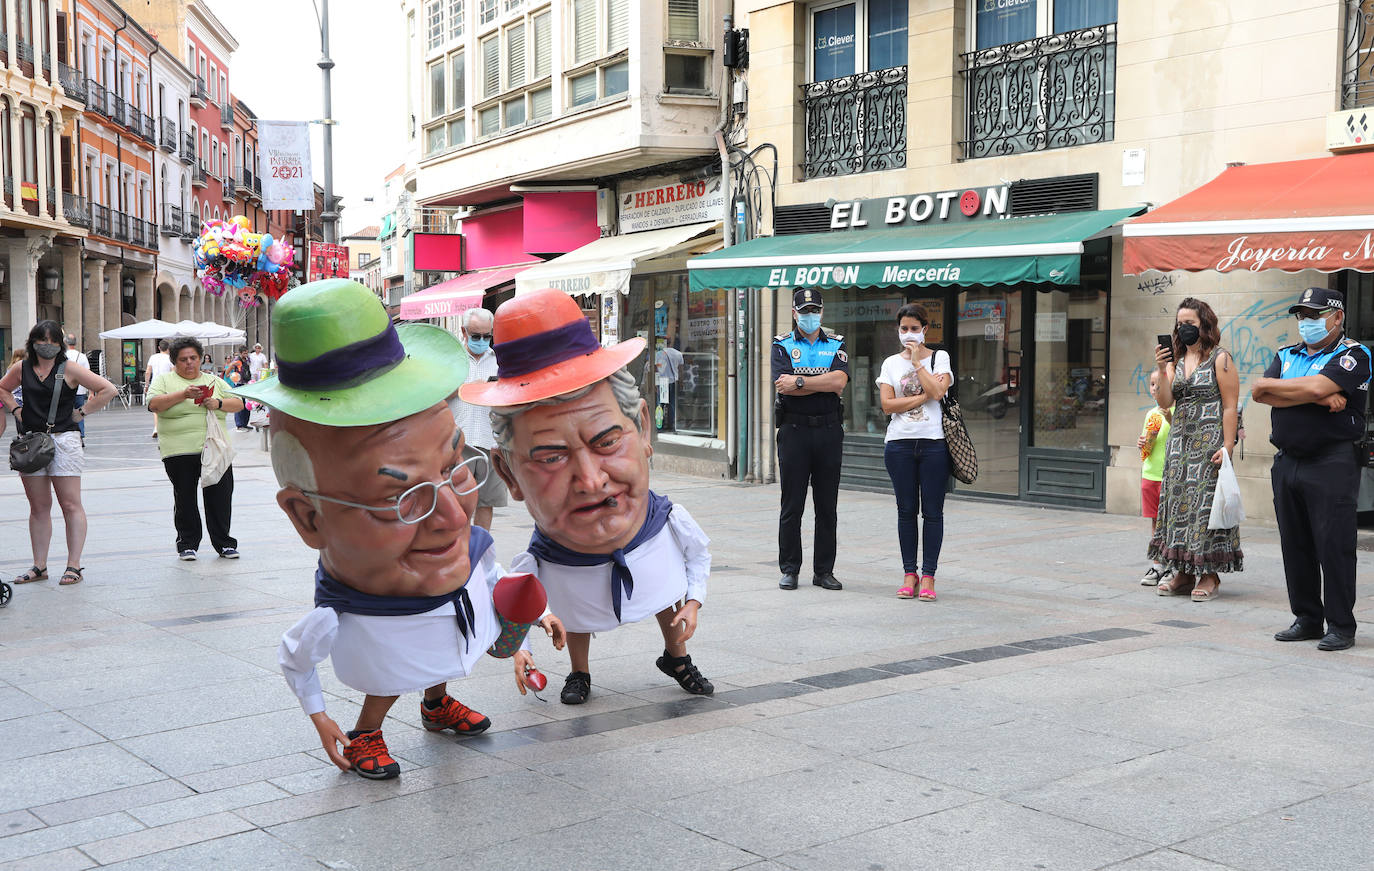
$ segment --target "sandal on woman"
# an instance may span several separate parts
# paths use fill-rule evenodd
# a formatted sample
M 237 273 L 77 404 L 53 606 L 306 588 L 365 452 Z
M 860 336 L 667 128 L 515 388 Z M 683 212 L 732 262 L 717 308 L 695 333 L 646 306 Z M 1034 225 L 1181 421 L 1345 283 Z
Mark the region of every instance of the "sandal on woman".
M 656 665 L 660 671 L 676 680 L 686 692 L 696 695 L 711 695 L 714 690 L 713 684 L 703 676 L 696 666 L 692 664 L 690 655 L 684 655 L 680 657 L 671 657 L 665 649 L 665 653 L 656 660 Z
M 1195 587 L 1195 579 L 1193 575 L 1178 573 L 1169 580 L 1160 583 L 1157 588 L 1157 595 L 1162 596 L 1180 596 L 1189 594 Z
M 915 579 L 919 576 L 913 573 L 907 573 L 904 577 L 904 586 L 900 587 L 896 594 L 898 599 L 914 599 L 916 596 L 915 588 L 916 584 L 915 581 L 909 581 L 906 579 Z
M 934 602 L 938 599 L 934 589 L 935 578 L 931 575 L 923 575 L 920 582 L 921 586 L 917 597 L 919 601 L 928 602 Z M 928 580 L 929 586 L 925 586 Z
M 84 568 L 80 568 L 71 566 L 67 566 L 59 581 L 59 585 L 71 585 L 79 583 L 83 580 L 83 576 Z
M 1199 588 L 1192 589 L 1191 600 L 1195 602 L 1204 602 L 1209 601 L 1217 597 L 1219 593 L 1220 580 L 1217 577 L 1210 590 Z
M 24 584 L 38 581 L 47 580 L 49 576 L 46 568 L 41 568 L 35 565 L 22 574 L 14 578 L 13 584 Z

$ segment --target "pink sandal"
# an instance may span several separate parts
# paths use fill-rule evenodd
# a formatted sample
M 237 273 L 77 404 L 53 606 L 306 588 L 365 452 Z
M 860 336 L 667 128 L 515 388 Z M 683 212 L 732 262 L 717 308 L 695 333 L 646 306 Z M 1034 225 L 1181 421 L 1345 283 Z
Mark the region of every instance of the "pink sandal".
M 911 582 L 906 582 L 904 586 L 900 587 L 897 593 L 897 598 L 902 599 L 916 599 L 915 584 Z M 915 578 L 918 576 L 913 573 L 907 573 L 904 577 L 904 583 L 906 578 Z
M 917 597 L 919 601 L 929 602 L 933 602 L 937 601 L 937 596 L 933 588 L 935 579 L 933 575 L 923 575 L 920 582 L 924 584 L 926 580 L 930 581 L 930 589 L 920 589 Z

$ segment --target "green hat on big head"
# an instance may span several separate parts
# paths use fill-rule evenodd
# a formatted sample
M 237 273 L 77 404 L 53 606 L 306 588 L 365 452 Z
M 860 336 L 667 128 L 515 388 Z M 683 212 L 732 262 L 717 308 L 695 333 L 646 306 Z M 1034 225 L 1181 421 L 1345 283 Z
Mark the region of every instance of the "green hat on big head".
M 240 387 L 232 392 L 308 422 L 337 427 L 365 426 L 395 421 L 427 409 L 451 396 L 465 380 L 469 361 L 458 338 L 441 328 L 423 323 L 394 326 L 377 296 L 363 285 L 346 279 L 330 279 L 305 284 L 286 293 L 275 304 L 271 318 L 277 363 L 276 375 Z

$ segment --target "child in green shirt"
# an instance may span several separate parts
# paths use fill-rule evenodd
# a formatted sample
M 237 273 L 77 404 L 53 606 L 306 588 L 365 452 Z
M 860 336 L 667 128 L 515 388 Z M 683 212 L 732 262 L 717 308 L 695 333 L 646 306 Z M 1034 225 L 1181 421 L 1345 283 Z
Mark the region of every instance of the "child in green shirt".
M 1142 515 L 1152 519 L 1152 533 L 1156 523 L 1167 444 L 1170 429 L 1172 409 L 1164 409 L 1157 407 L 1148 412 L 1137 443 L 1142 458 L 1142 474 L 1141 489 Z M 1171 576 L 1172 572 L 1165 569 L 1161 563 L 1153 562 L 1140 581 L 1142 586 L 1157 586 Z M 1150 389 L 1153 396 L 1159 375 L 1157 369 L 1150 373 Z

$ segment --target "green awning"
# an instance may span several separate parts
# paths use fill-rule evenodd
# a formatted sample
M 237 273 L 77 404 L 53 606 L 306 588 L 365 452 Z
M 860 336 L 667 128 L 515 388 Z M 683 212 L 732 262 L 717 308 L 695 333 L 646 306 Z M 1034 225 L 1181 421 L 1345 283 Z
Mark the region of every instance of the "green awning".
M 688 263 L 691 290 L 806 286 L 811 287 L 963 286 L 1030 283 L 1078 285 L 1083 242 L 1144 209 L 1140 207 L 942 225 L 845 231 L 760 238 L 693 258 Z

